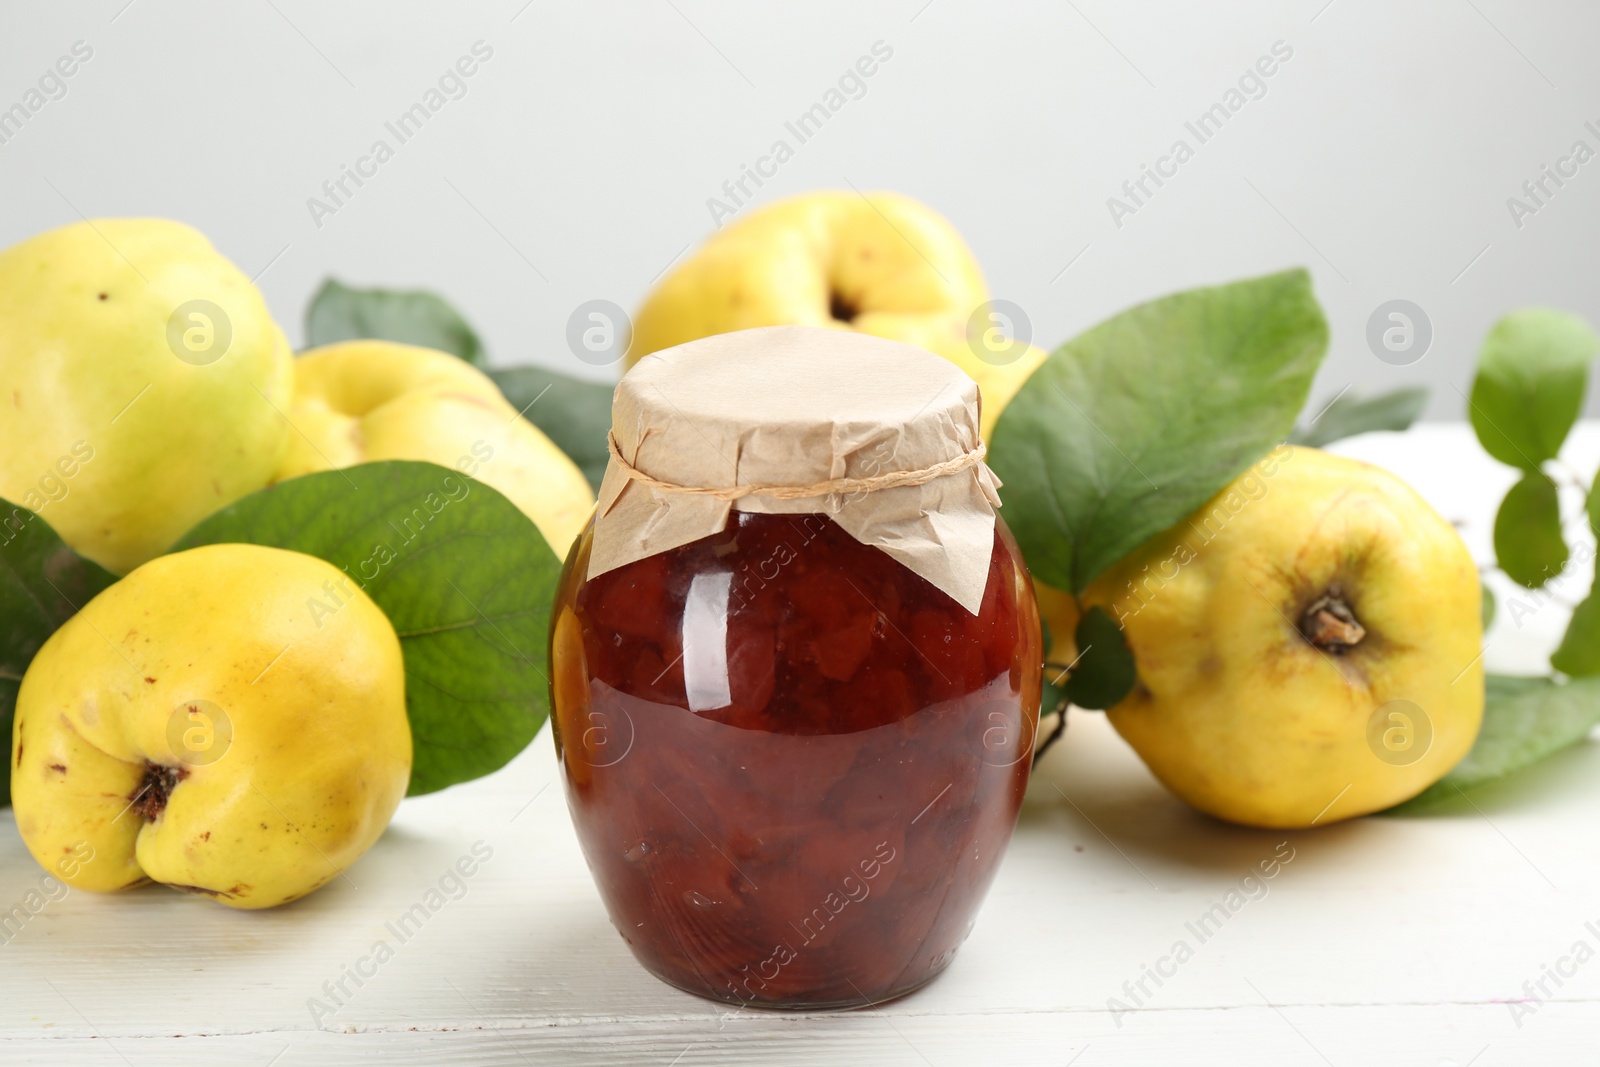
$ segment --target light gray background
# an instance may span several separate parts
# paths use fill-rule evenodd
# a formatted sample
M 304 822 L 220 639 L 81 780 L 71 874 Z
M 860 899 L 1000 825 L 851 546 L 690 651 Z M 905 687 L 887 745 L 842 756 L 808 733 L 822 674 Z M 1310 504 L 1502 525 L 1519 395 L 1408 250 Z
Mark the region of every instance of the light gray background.
M 322 279 L 442 290 L 481 331 L 497 364 L 537 362 L 590 378 L 607 376 L 566 351 L 566 320 L 579 303 L 601 297 L 633 309 L 656 276 L 713 229 L 707 202 L 880 39 L 894 57 L 759 193 L 762 200 L 816 188 L 892 189 L 914 195 L 949 216 L 975 249 L 995 293 L 1027 309 L 1036 341 L 1049 348 L 1114 311 L 1166 291 L 1306 263 L 1333 324 L 1333 347 L 1314 396 L 1424 382 L 1433 388 L 1430 417 L 1461 418 L 1477 345 L 1493 318 L 1514 306 L 1544 302 L 1600 320 L 1600 158 L 1589 163 L 1518 229 L 1505 201 L 1581 138 L 1600 151 L 1600 66 L 1600 4 L 1490 0 L 977 3 L 971 0 L 773 4 L 710 0 L 562 3 L 546 0 L 438 4 L 101 0 L 68 6 L 0 2 L 0 110 L 12 105 L 78 39 L 95 55 L 0 153 L 0 244 L 85 216 L 160 214 L 195 224 L 259 283 L 297 344 L 306 300 Z M 1177 137 L 1280 39 L 1294 55 L 1197 156 L 1118 229 L 1106 201 Z M 337 214 L 315 226 L 306 201 L 387 131 L 383 130 L 480 39 L 494 56 Z M 1368 351 L 1364 327 L 1375 306 L 1397 297 L 1417 302 L 1433 321 L 1432 349 L 1414 366 L 1390 367 Z

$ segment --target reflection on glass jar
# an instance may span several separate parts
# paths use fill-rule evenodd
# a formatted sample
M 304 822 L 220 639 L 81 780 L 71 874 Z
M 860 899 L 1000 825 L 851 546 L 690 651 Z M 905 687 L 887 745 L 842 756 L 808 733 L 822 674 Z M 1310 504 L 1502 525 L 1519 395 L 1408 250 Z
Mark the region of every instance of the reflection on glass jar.
M 825 516 L 735 513 L 724 531 L 588 578 L 592 530 L 580 537 L 567 560 L 552 635 L 554 727 L 578 835 L 613 922 L 641 962 L 660 978 L 693 993 L 756 1007 L 826 1008 L 877 1002 L 913 990 L 943 970 L 967 936 L 1012 832 L 1027 779 L 1038 713 L 1041 652 L 1036 606 L 1016 545 L 997 519 L 983 600 L 975 614 L 875 547 L 862 544 Z

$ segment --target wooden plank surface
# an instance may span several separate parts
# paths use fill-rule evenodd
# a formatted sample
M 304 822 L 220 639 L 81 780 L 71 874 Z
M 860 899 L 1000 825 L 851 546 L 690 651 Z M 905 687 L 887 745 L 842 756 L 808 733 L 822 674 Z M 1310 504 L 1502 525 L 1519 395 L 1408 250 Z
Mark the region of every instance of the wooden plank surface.
M 1592 1062 L 1600 1037 L 1600 871 L 1600 746 L 1580 746 L 1516 782 L 1489 788 L 1446 814 L 1425 818 L 1374 817 L 1298 834 L 1245 830 L 1200 817 L 1164 793 L 1099 716 L 1081 715 L 1034 779 L 1012 849 L 972 936 L 948 973 L 920 993 L 872 1010 L 810 1016 L 733 1011 L 667 988 L 639 969 L 607 921 L 572 833 L 548 733 L 499 775 L 405 804 L 382 841 L 341 880 L 292 907 L 246 914 L 157 888 L 111 897 L 59 892 L 14 933 L 0 931 L 0 1064 L 742 1064 L 1115 1064 L 1142 1063 L 1491 1065 Z M 1343 447 L 1403 474 L 1461 527 L 1477 558 L 1486 561 L 1493 507 L 1512 476 L 1482 456 L 1463 425 L 1432 425 L 1405 435 L 1371 435 Z M 1565 609 L 1553 606 L 1512 622 L 1503 604 L 1485 659 L 1492 670 L 1535 671 L 1564 626 Z M 0 910 L 42 885 L 6 811 L 0 821 Z M 1600 462 L 1600 427 L 1584 425 L 1568 452 L 1582 472 Z M 459 883 L 445 873 L 476 845 L 491 855 Z M 1245 880 L 1259 862 L 1293 852 L 1272 880 Z M 417 903 L 439 903 L 399 936 L 390 928 Z M 1543 980 L 1551 995 L 1533 1003 L 1523 983 Z M 382 941 L 394 955 L 380 964 L 364 963 Z M 1192 950 L 1180 965 L 1171 954 L 1179 941 Z

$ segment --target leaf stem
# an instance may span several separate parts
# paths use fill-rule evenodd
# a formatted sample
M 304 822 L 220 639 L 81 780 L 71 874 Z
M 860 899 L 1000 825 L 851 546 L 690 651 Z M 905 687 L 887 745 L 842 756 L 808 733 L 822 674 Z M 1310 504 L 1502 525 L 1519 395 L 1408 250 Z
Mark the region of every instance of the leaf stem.
M 1057 715 L 1058 719 L 1052 731 L 1035 751 L 1032 758 L 1031 767 L 1036 768 L 1040 759 L 1064 734 L 1067 726 L 1067 717 L 1070 701 L 1064 696 L 1053 709 L 1041 710 L 1041 719 L 1051 715 Z M 1058 687 L 1066 677 L 1070 676 L 1072 665 L 1056 663 L 1045 661 L 1042 666 L 1043 673 L 1052 679 L 1051 684 Z

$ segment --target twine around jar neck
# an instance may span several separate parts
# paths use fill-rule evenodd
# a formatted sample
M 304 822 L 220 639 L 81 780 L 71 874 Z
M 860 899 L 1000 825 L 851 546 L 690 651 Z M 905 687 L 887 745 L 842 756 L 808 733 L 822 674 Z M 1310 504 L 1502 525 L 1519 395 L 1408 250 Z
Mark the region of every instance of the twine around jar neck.
M 836 494 L 867 493 L 885 489 L 921 485 L 977 467 L 986 456 L 986 445 L 980 441 L 977 447 L 958 456 L 920 469 L 895 471 L 864 477 L 845 477 L 802 486 L 754 484 L 725 487 L 687 486 L 653 477 L 641 471 L 622 457 L 614 432 L 608 431 L 609 457 L 628 478 L 657 490 L 708 497 L 719 500 L 734 501 L 753 495 L 776 500 L 800 500 Z

